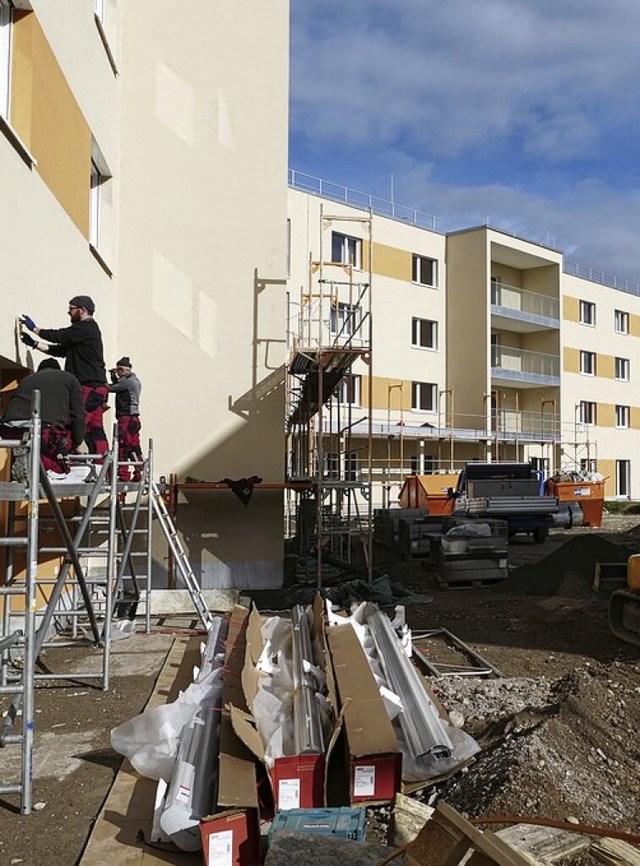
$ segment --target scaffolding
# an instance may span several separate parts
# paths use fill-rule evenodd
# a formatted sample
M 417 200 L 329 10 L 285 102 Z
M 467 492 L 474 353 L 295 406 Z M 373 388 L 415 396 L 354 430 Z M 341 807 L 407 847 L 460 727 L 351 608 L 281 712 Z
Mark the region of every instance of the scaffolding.
M 35 706 L 36 684 L 46 680 L 77 682 L 94 680 L 103 691 L 109 690 L 112 639 L 125 635 L 127 624 L 133 619 L 144 591 L 146 633 L 151 631 L 152 585 L 152 518 L 158 520 L 205 630 L 213 620 L 152 474 L 153 446 L 150 441 L 148 456 L 139 463 L 140 481 L 118 481 L 118 436 L 114 428 L 111 449 L 104 455 L 69 455 L 74 469 L 68 477 L 82 480 L 50 480 L 40 460 L 41 429 L 40 394 L 35 391 L 30 420 L 20 440 L 0 440 L 0 449 L 27 462 L 24 480 L 0 482 L 0 503 L 4 503 L 3 528 L 0 546 L 4 551 L 4 583 L 0 588 L 0 694 L 7 705 L 0 731 L 0 748 L 11 746 L 20 748 L 20 780 L 0 778 L 0 793 L 19 795 L 21 814 L 32 812 Z M 100 662 L 57 673 L 41 669 L 38 658 L 43 649 L 93 647 Z
M 353 217 L 325 214 L 321 204 L 321 232 L 318 261 L 309 260 L 308 287 L 302 287 L 296 310 L 293 304 L 289 316 L 290 327 L 287 399 L 287 481 L 289 485 L 288 512 L 297 539 L 298 551 L 306 563 L 314 556 L 318 588 L 322 583 L 322 561 L 330 555 L 342 562 L 351 563 L 354 547 L 361 548 L 368 577 L 372 575 L 372 516 L 371 487 L 372 439 L 370 410 L 362 417 L 354 418 L 354 390 L 361 380 L 353 372 L 354 363 L 361 361 L 369 367 L 367 406 L 372 407 L 372 319 L 371 315 L 372 217 Z M 365 235 L 364 239 L 338 234 L 345 244 L 338 261 L 327 260 L 323 253 L 323 235 L 335 225 L 358 222 Z M 366 446 L 364 458 L 354 449 L 352 435 L 355 427 L 365 429 Z M 339 388 L 343 390 L 343 400 L 336 399 Z

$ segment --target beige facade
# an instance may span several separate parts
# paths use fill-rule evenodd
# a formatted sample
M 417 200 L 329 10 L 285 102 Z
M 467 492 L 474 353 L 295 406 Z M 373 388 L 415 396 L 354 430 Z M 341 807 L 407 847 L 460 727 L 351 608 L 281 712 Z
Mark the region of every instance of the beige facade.
M 372 250 L 369 305 L 372 321 L 371 361 L 366 368 L 360 360 L 351 369 L 362 378 L 359 389 L 338 390 L 336 401 L 353 401 L 353 392 L 362 395 L 348 410 L 360 418 L 350 445 L 362 474 L 370 456 L 375 503 L 395 502 L 405 473 L 459 469 L 468 460 L 531 460 L 545 471 L 598 471 L 605 476 L 608 497 L 637 496 L 640 490 L 640 461 L 633 460 L 640 406 L 633 398 L 634 370 L 640 363 L 639 328 L 640 296 L 566 273 L 562 252 L 484 226 L 447 234 L 377 213 L 339 204 L 296 187 L 295 180 L 289 192 L 291 291 L 312 291 L 317 273 L 307 265 L 319 256 L 321 248 L 339 262 L 369 236 Z M 414 261 L 417 255 L 434 262 L 429 287 L 417 282 Z M 415 319 L 435 323 L 417 337 L 434 343 L 428 348 L 416 346 Z M 423 382 L 434 384 L 430 408 L 420 408 Z M 332 247 L 332 233 L 349 234 L 352 241 Z M 360 279 L 369 279 L 365 259 L 358 260 Z M 336 214 L 354 221 L 341 227 L 330 216 Z M 364 443 L 368 431 L 373 439 L 370 447 Z
M 107 367 L 128 353 L 142 382 L 143 441 L 153 440 L 154 474 L 215 481 L 260 475 L 273 489 L 256 492 L 247 509 L 228 490 L 188 493 L 179 502 L 178 523 L 196 574 L 205 586 L 278 586 L 282 579 L 283 545 L 283 483 L 288 73 L 288 3 L 256 0 L 228 7 L 196 0 L 182 16 L 166 0 L 105 0 L 94 8 L 91 2 L 52 3 L 46 0 L 19 1 L 9 17 L 3 12 L 0 44 L 9 68 L 5 101 L 0 79 L 0 201 L 5 229 L 0 240 L 3 315 L 0 319 L 0 365 L 4 384 L 38 363 L 16 338 L 15 317 L 26 311 L 43 327 L 64 327 L 68 298 L 79 293 L 92 295 L 103 334 Z M 162 572 L 164 557 L 159 550 L 158 567 Z

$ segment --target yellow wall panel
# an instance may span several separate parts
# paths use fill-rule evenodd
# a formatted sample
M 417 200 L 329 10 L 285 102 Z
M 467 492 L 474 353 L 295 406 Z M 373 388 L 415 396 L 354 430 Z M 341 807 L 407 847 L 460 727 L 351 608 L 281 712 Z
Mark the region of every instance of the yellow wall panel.
M 563 296 L 563 311 L 562 315 L 564 320 L 574 322 L 579 322 L 579 299 L 569 296 Z
M 605 476 L 605 496 L 616 496 L 616 467 L 615 460 L 607 459 L 598 459 L 598 469 L 599 473 Z
M 597 420 L 598 426 L 603 427 L 611 428 L 615 426 L 615 408 L 614 404 L 600 403 L 597 406 Z
M 396 416 L 400 411 L 411 410 L 411 381 L 395 378 L 373 377 L 372 393 L 373 409 L 386 410 L 391 409 L 392 419 L 396 422 L 400 419 Z M 362 402 L 364 406 L 367 395 L 363 393 Z M 364 391 L 365 383 L 363 378 L 362 386 Z
M 629 333 L 633 336 L 640 336 L 640 316 L 633 314 L 629 314 Z
M 597 354 L 597 365 L 596 370 L 599 377 L 611 379 L 615 379 L 615 364 L 613 356 L 602 354 Z
M 564 352 L 563 365 L 564 372 L 575 373 L 580 373 L 580 350 L 569 347 L 564 347 L 563 354 Z
M 66 212 L 85 237 L 89 238 L 90 163 L 91 157 L 92 135 L 34 12 L 15 15 L 14 40 L 15 63 L 13 68 L 12 121 L 16 130 L 37 161 L 37 171 Z
M 630 427 L 633 429 L 640 429 L 640 407 L 630 406 Z
M 382 244 L 374 243 L 373 248 L 373 272 L 378 275 L 389 277 L 405 281 L 411 281 L 412 275 L 412 254 L 405 250 Z

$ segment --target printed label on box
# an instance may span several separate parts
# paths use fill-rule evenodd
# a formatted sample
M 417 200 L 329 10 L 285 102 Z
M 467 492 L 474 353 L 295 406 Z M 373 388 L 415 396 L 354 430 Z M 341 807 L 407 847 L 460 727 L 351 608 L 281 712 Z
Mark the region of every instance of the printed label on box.
M 375 766 L 356 766 L 354 769 L 354 796 L 374 796 L 375 790 L 375 780 L 376 770 Z
M 233 830 L 222 831 L 211 833 L 208 838 L 208 862 L 209 866 L 232 866 L 233 862 Z
M 279 781 L 278 792 L 278 808 L 282 810 L 296 808 L 300 808 L 300 779 L 284 779 Z

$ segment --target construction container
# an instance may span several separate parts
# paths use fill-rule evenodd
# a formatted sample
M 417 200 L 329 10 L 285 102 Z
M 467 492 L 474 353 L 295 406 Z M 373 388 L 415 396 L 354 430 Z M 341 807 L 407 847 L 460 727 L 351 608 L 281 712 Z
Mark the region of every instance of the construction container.
M 560 503 L 577 503 L 582 510 L 583 520 L 583 526 L 600 527 L 602 522 L 604 507 L 605 486 L 604 481 L 564 481 L 549 479 L 546 484 L 547 495 L 556 496 Z
M 450 496 L 448 491 L 457 487 L 458 473 L 442 473 L 444 474 L 414 475 L 406 477 L 400 495 L 400 502 L 403 508 L 424 508 L 432 515 L 439 515 L 450 514 L 452 510 L 454 499 Z
M 270 842 L 277 832 L 284 830 L 292 832 L 316 834 L 363 842 L 365 838 L 365 819 L 366 811 L 364 807 L 338 807 L 322 809 L 298 809 L 284 810 L 277 812 L 271 826 L 268 837 Z

